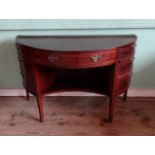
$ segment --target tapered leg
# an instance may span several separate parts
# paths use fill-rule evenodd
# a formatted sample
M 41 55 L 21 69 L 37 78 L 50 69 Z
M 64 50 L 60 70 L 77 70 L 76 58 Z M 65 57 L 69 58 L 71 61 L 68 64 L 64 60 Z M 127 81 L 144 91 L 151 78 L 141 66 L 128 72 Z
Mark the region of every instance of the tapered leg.
M 43 122 L 44 120 L 43 107 L 43 98 L 41 94 L 37 94 L 39 95 L 36 95 L 38 107 L 40 119 L 40 122 Z
M 123 101 L 126 102 L 127 96 L 127 90 L 126 90 L 123 96 Z
M 26 88 L 26 100 L 29 100 L 30 98 L 28 90 Z
M 109 119 L 108 117 L 109 122 L 112 122 L 113 120 L 114 107 L 115 103 L 115 97 L 113 96 L 111 96 L 109 102 Z

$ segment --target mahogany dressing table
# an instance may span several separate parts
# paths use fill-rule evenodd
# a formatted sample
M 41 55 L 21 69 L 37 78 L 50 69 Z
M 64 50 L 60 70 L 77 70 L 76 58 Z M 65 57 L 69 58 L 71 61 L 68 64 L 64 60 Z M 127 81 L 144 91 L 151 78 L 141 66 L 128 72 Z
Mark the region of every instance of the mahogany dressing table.
M 23 84 L 26 90 L 27 99 L 29 99 L 29 93 L 30 93 L 36 96 L 37 100 L 40 118 L 41 123 L 44 119 L 43 108 L 43 96 L 51 93 L 63 91 L 86 91 L 98 93 L 105 95 L 109 97 L 109 114 L 108 118 L 110 122 L 113 120 L 113 116 L 115 103 L 115 99 L 119 94 L 124 94 L 123 99 L 126 100 L 128 88 L 130 82 L 133 62 L 134 52 L 135 43 L 137 39 L 135 35 L 115 35 L 93 36 L 23 36 L 21 35 L 16 37 L 16 42 L 20 64 L 21 72 L 23 79 Z

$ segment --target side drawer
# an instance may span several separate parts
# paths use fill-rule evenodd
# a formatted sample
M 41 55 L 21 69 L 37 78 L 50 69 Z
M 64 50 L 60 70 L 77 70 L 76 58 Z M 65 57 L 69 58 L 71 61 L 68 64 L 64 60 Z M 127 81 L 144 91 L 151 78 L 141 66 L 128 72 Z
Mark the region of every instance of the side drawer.
M 132 59 L 130 58 L 134 57 L 135 52 L 134 45 L 129 45 L 131 46 L 122 47 L 118 49 L 119 54 L 118 52 L 119 61 L 122 61 L 128 59 Z
M 128 60 L 130 61 L 123 61 L 119 62 L 118 67 L 118 76 L 121 76 L 126 74 L 130 74 L 132 71 L 133 64 L 133 60 Z
M 118 78 L 117 88 L 117 92 L 120 93 L 124 91 L 124 90 L 128 88 L 129 84 L 130 84 L 131 74 L 128 74 L 128 75 L 121 77 L 123 78 Z

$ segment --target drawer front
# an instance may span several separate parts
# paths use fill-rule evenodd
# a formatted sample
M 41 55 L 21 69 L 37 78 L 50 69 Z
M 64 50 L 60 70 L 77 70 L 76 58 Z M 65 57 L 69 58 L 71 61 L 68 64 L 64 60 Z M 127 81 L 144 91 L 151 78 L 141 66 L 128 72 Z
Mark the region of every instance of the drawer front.
M 130 46 L 128 46 L 119 48 L 119 54 L 118 52 L 119 57 L 119 61 L 122 61 L 128 59 L 132 59 L 130 58 L 134 57 L 135 50 L 134 49 L 134 45 Z
M 119 62 L 118 67 L 118 76 L 121 76 L 126 74 L 130 74 L 132 72 L 133 62 L 132 60 L 128 61 L 125 61 Z
M 130 83 L 131 75 L 129 74 L 123 77 L 118 79 L 117 88 L 117 92 L 120 93 L 127 89 Z
M 116 52 L 115 50 L 112 50 L 108 51 L 90 52 L 58 52 L 48 52 L 34 51 L 33 54 L 33 58 L 35 61 L 35 63 L 40 64 L 56 67 L 71 68 L 85 68 L 102 66 L 114 63 L 116 60 Z

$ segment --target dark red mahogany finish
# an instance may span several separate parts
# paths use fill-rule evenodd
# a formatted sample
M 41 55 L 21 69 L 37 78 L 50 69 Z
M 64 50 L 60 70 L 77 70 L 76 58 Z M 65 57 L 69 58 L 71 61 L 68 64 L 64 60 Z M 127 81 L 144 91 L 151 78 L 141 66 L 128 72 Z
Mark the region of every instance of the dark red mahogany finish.
M 21 69 L 21 73 L 23 78 L 23 84 L 26 90 L 27 99 L 29 99 L 29 93 L 30 93 L 36 96 L 37 100 L 40 117 L 40 121 L 42 122 L 44 118 L 43 111 L 43 100 L 42 102 L 43 95 L 60 91 L 87 91 L 94 92 L 109 96 L 109 121 L 112 121 L 113 117 L 115 101 L 115 97 L 116 97 L 124 92 L 124 101 L 126 100 L 128 87 L 130 82 L 133 62 L 135 42 L 136 42 L 136 35 L 108 35 L 106 36 L 17 36 L 16 41 Z

